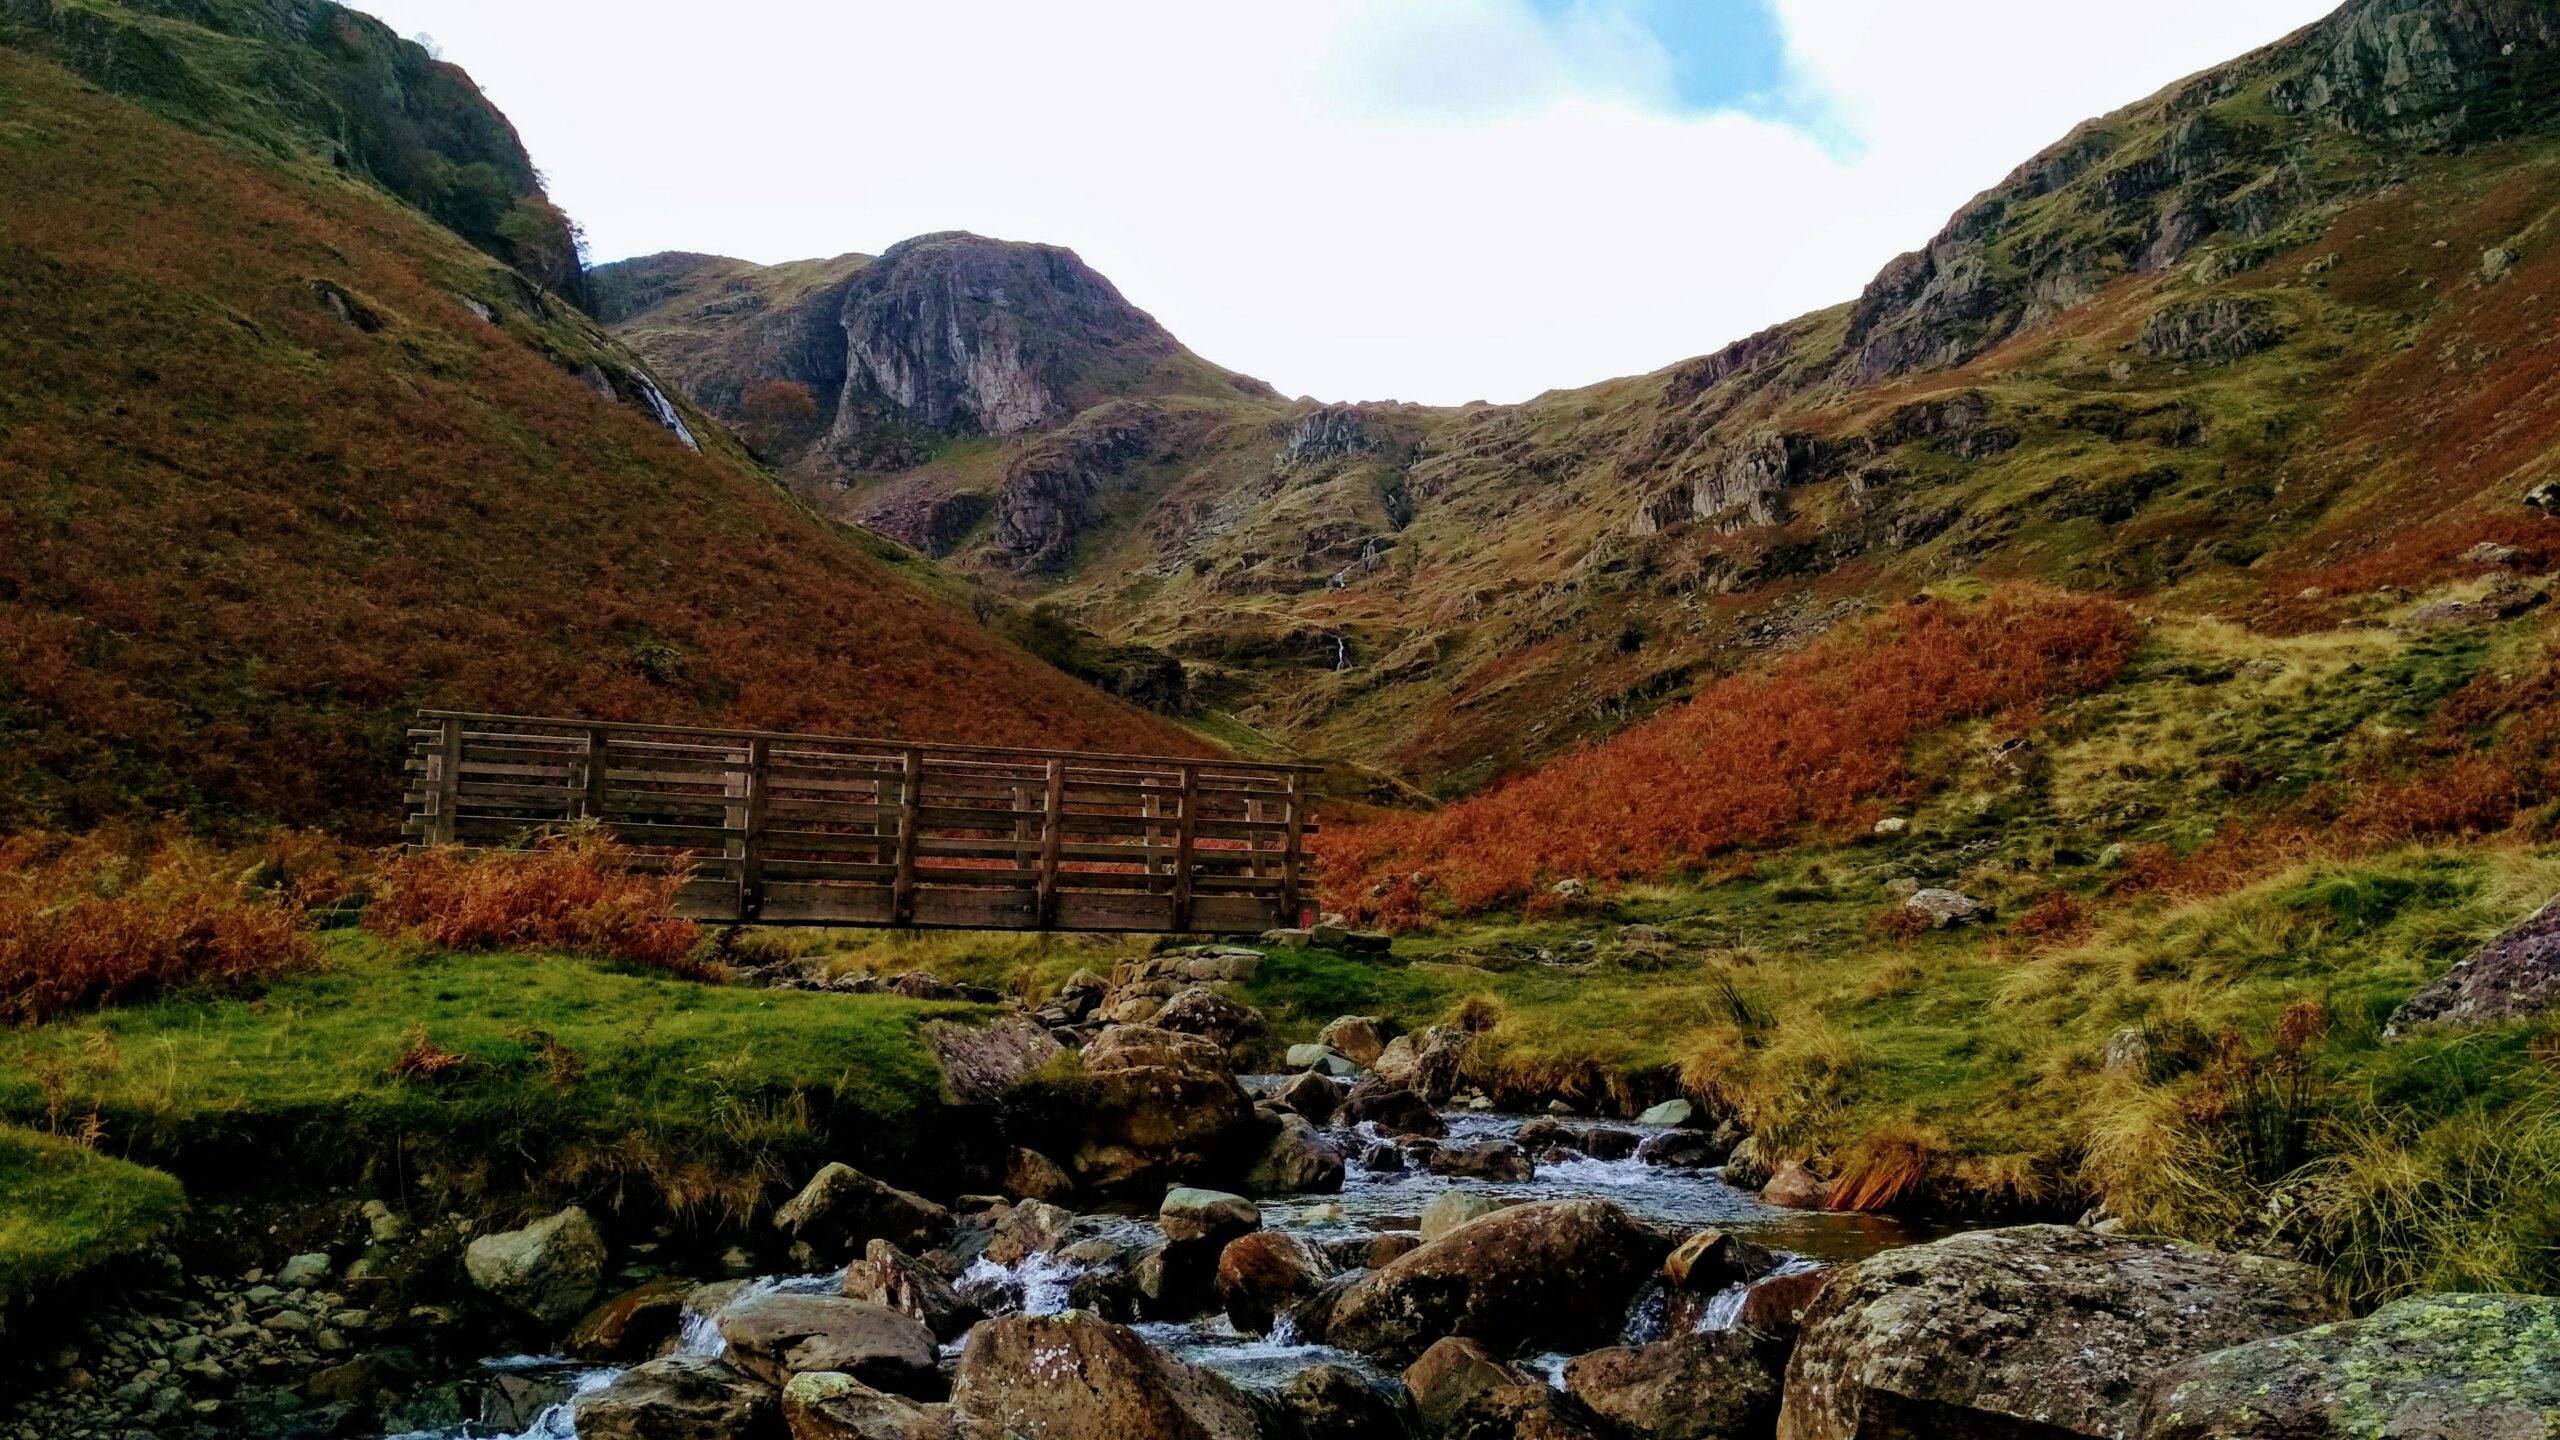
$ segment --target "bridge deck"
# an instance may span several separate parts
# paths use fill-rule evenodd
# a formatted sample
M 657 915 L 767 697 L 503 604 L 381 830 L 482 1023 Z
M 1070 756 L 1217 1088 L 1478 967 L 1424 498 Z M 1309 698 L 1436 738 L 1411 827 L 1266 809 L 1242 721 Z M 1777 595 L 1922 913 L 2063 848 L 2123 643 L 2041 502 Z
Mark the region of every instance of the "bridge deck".
M 502 845 L 542 826 L 593 818 L 652 864 L 690 867 L 679 908 L 694 918 L 717 922 L 935 928 L 1243 933 L 1296 922 L 1311 875 L 1303 841 L 1313 830 L 1306 766 L 1168 757 L 929 745 L 883 740 L 429 711 L 411 733 L 408 834 L 417 845 Z

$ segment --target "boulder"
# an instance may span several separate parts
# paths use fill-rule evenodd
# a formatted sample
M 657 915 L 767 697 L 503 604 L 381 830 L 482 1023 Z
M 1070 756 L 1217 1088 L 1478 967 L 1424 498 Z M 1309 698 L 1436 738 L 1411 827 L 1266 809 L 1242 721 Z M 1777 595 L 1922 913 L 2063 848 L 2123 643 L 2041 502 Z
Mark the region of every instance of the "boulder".
M 1513 1354 L 1532 1344 L 1575 1351 L 1616 1338 L 1634 1291 L 1659 1267 L 1669 1245 L 1610 1201 L 1583 1199 L 1516 1206 L 1465 1224 L 1374 1272 L 1347 1290 L 1333 1316 L 1331 1343 L 1407 1364 L 1440 1335 L 1476 1338 L 1497 1354 Z
M 1761 1190 L 1761 1199 L 1768 1204 L 1790 1209 L 1817 1210 L 1826 1208 L 1829 1184 L 1802 1162 L 1791 1160 L 1782 1165 Z
M 1345 1093 L 1331 1078 L 1311 1072 L 1297 1075 L 1282 1086 L 1275 1097 L 1278 1104 L 1319 1125 L 1329 1121 L 1342 1104 Z
M 1633 1132 L 1608 1126 L 1594 1125 L 1581 1130 L 1579 1149 L 1594 1159 L 1605 1160 L 1619 1160 L 1637 1154 L 1642 1138 Z
M 1052 999 L 1051 1004 L 1065 1012 L 1070 1023 L 1080 1022 L 1091 1017 L 1109 990 L 1108 978 L 1089 969 L 1079 969 L 1071 975 Z
M 1467 1402 L 1495 1388 L 1536 1383 L 1528 1375 L 1497 1358 L 1474 1340 L 1451 1336 L 1433 1342 L 1404 1370 L 1402 1379 L 1415 1411 L 1429 1431 L 1436 1433 L 1445 1429 Z
M 1345 1056 L 1325 1045 L 1309 1043 L 1291 1046 L 1286 1053 L 1285 1062 L 1288 1069 L 1345 1078 L 1359 1074 L 1360 1067 Z
M 1336 1051 L 1364 1068 L 1375 1064 L 1385 1048 L 1384 1023 L 1378 1017 L 1347 1015 L 1333 1020 L 1320 1032 L 1319 1043 Z
M 1616 1440 L 1606 1425 L 1577 1402 L 1539 1383 L 1498 1387 L 1477 1394 L 1461 1407 L 1444 1432 L 1444 1440 Z
M 1561 1150 L 1579 1152 L 1582 1148 L 1583 1130 L 1551 1115 L 1530 1119 L 1514 1135 L 1514 1142 L 1527 1153 L 1538 1156 Z
M 1637 1123 L 1649 1126 L 1674 1127 L 1688 1125 L 1696 1114 L 1695 1106 L 1686 1098 L 1674 1098 L 1649 1107 L 1637 1117 Z
M 1404 1151 L 1391 1141 L 1380 1140 L 1367 1146 L 1360 1155 L 1359 1164 L 1363 1170 L 1373 1173 L 1399 1173 L 1407 1168 Z
M 465 1270 L 474 1284 L 508 1306 L 545 1325 L 558 1326 L 575 1319 L 594 1302 L 602 1287 L 607 1254 L 604 1242 L 584 1210 L 573 1206 L 521 1229 L 493 1233 L 474 1238 L 465 1249 Z
M 1812 1268 L 1770 1276 L 1752 1285 L 1745 1298 L 1736 1323 L 1762 1332 L 1791 1339 L 1801 1332 L 1805 1318 L 1833 1275 L 1829 1268 Z
M 1264 1021 L 1259 1013 L 1200 985 L 1176 993 L 1156 1015 L 1153 1023 L 1161 1029 L 1208 1038 L 1223 1047 L 1232 1047 L 1238 1040 L 1261 1029 Z
M 670 1356 L 625 1370 L 605 1386 L 577 1397 L 573 1403 L 575 1430 L 581 1440 L 781 1440 L 784 1434 L 777 1389 L 709 1356 Z
M 1726 1156 L 1722 1177 L 1728 1184 L 1741 1189 L 1755 1189 L 1767 1182 L 1772 1173 L 1766 1162 L 1759 1155 L 1756 1140 L 1752 1137 L 1743 1137 Z
M 662 1277 L 639 1285 L 597 1305 L 576 1324 L 563 1347 L 563 1353 L 575 1359 L 599 1363 L 625 1363 L 648 1357 L 673 1335 L 681 1322 L 685 1298 L 693 1288 L 692 1281 L 676 1277 Z
M 1220 1254 L 1216 1274 L 1217 1292 L 1235 1328 L 1257 1334 L 1268 1331 L 1277 1317 L 1290 1314 L 1299 1303 L 1315 1294 L 1334 1273 L 1331 1264 L 1301 1237 L 1291 1232 L 1259 1231 L 1230 1242 Z
M 1766 1249 L 1729 1232 L 1710 1228 L 1695 1232 L 1673 1249 L 1663 1266 L 1666 1281 L 1678 1288 L 1710 1294 L 1769 1274 L 1779 1266 L 1778 1256 Z
M 1128 1328 L 1091 1315 L 1072 1313 L 1054 1316 L 1013 1316 L 981 1323 L 971 1331 L 958 1368 L 953 1403 L 958 1413 L 1040 1440 L 1265 1440 L 1273 1434 L 1260 1407 L 1234 1384 L 1212 1372 L 1190 1366 L 1153 1347 Z
M 995 1105 L 1012 1089 L 1057 1058 L 1064 1049 L 1046 1028 L 1025 1014 L 1009 1014 L 976 1025 L 945 1020 L 927 1021 L 922 1030 L 942 1069 L 946 1099 L 957 1105 Z
M 1445 1136 L 1447 1122 L 1416 1091 L 1375 1074 L 1356 1082 L 1343 1104 L 1342 1118 L 1352 1123 L 1367 1123 L 1391 1135 Z
M 1777 1423 L 1783 1394 L 1788 1347 L 1785 1341 L 1745 1329 L 1685 1333 L 1645 1346 L 1605 1348 L 1573 1359 L 1564 1370 L 1564 1389 L 1594 1413 L 1629 1435 L 1661 1440 L 1753 1440 L 1769 1435 Z
M 2530 1017 L 2560 1005 L 2560 898 L 2493 940 L 2410 997 L 2392 1014 L 2385 1033 L 2397 1036 L 2423 1024 L 2476 1025 Z
M 1075 1183 L 1063 1168 L 1040 1152 L 1016 1145 L 1009 1151 L 1002 1183 L 1004 1193 L 1014 1198 L 1051 1202 L 1061 1201 L 1072 1195 Z
M 941 1244 L 951 1228 L 950 1212 L 940 1204 L 877 1180 L 840 1162 L 824 1166 L 795 1198 L 776 1211 L 773 1224 L 796 1244 L 807 1245 L 823 1264 L 841 1264 L 860 1253 L 870 1240 L 878 1237 L 911 1249 L 930 1249 Z
M 1437 1240 L 1465 1224 L 1506 1207 L 1491 1196 L 1478 1192 L 1452 1189 L 1438 1193 L 1423 1209 L 1419 1222 L 1420 1240 L 1426 1244 Z
M 738 1302 L 721 1311 L 716 1322 L 725 1343 L 724 1362 L 779 1389 L 792 1375 L 817 1371 L 842 1372 L 878 1389 L 920 1398 L 939 1398 L 942 1388 L 933 1335 L 919 1320 L 882 1305 L 837 1296 L 771 1293 Z
M 1989 918 L 1990 906 L 1959 892 L 1941 888 L 1923 888 L 1904 899 L 1904 907 L 1925 917 L 1932 928 L 1946 928 Z
M 1251 1200 L 1230 1193 L 1196 1188 L 1175 1188 L 1165 1194 L 1158 1211 L 1158 1224 L 1169 1241 L 1217 1240 L 1222 1243 L 1261 1227 L 1260 1211 Z
M 1215 1308 L 1215 1268 L 1228 1239 L 1215 1240 L 1170 1241 L 1142 1250 L 1131 1262 L 1128 1273 L 1138 1312 L 1148 1320 L 1179 1320 L 1199 1315 Z
M 794 1376 L 781 1393 L 781 1412 L 791 1440 L 1005 1440 L 1000 1427 L 960 1415 L 946 1404 L 923 1404 L 876 1390 L 851 1376 L 834 1372 L 812 1372 Z
M 1708 1132 L 1689 1129 L 1674 1129 L 1643 1138 L 1636 1148 L 1636 1156 L 1648 1165 L 1682 1169 L 1710 1168 L 1725 1161 L 1730 1149 L 1719 1144 L 1716 1137 Z
M 2305 1328 L 2335 1317 L 2318 1273 L 2304 1265 L 2165 1241 L 2103 1236 L 2065 1226 L 2037 1225 L 1974 1233 L 1882 1253 L 1836 1273 L 1809 1311 L 1787 1374 L 1780 1440 L 1874 1440 L 1922 1433 L 2125 1436 L 2136 1419 L 2145 1379 L 2194 1356 Z
M 918 1320 L 938 1342 L 956 1338 L 983 1316 L 978 1307 L 961 1298 L 948 1281 L 886 1240 L 875 1239 L 868 1244 L 863 1258 L 847 1266 L 841 1290 L 847 1298 L 887 1307 Z
M 1406 1440 L 1415 1434 L 1411 1407 L 1400 1385 L 1374 1381 L 1348 1366 L 1328 1363 L 1307 1367 L 1289 1378 L 1278 1390 L 1277 1401 L 1300 1433 L 1312 1440 Z
M 282 1289 L 289 1290 L 310 1288 L 329 1278 L 333 1271 L 333 1263 L 326 1253 L 310 1252 L 292 1256 L 279 1267 L 273 1283 Z
M 2400 1299 L 2364 1318 L 2220 1350 L 2186 1360 L 2153 1381 L 2135 1434 L 2142 1440 L 2339 1440 L 2372 1436 L 2408 1437 L 2412 1440 L 2540 1440 L 2560 1430 L 2560 1297 L 2499 1294 L 2439 1294 Z
M 1534 1178 L 1534 1164 L 1518 1145 L 1505 1141 L 1491 1141 L 1468 1145 L 1448 1145 L 1437 1148 L 1427 1160 L 1427 1169 L 1434 1174 L 1453 1177 L 1473 1178 L 1498 1183 L 1525 1183 Z
M 1399 1035 L 1384 1047 L 1371 1069 L 1381 1080 L 1410 1089 L 1431 1105 L 1445 1104 L 1456 1088 L 1470 1036 L 1454 1026 L 1440 1024 L 1417 1035 Z
M 1249 1099 L 1232 1075 L 1222 1048 L 1205 1038 L 1139 1026 L 1117 1025 L 1103 1031 L 1084 1050 L 1087 1103 L 1082 1109 L 1083 1131 L 1067 1163 L 1087 1187 L 1125 1192 L 1159 1188 L 1170 1180 L 1207 1173 L 1228 1162 L 1253 1114 Z
M 1303 1115 L 1283 1111 L 1278 1116 L 1278 1126 L 1250 1166 L 1245 1177 L 1246 1188 L 1256 1194 L 1271 1195 L 1338 1193 L 1344 1185 L 1345 1167 L 1342 1156 Z

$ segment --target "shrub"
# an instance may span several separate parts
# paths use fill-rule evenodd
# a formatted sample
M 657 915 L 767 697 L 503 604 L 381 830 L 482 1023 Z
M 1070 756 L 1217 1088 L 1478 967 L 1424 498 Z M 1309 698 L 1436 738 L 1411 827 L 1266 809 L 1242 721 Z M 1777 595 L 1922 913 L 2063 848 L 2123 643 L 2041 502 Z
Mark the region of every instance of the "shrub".
M 312 962 L 317 950 L 301 929 L 303 910 L 288 887 L 258 889 L 257 872 L 241 875 L 234 858 L 201 843 L 140 835 L 100 835 L 76 841 L 28 834 L 0 842 L 0 1020 L 24 1026 L 76 1008 L 127 1003 L 187 985 L 245 988 L 263 977 Z
M 721 966 L 694 958 L 701 927 L 671 912 L 685 874 L 650 875 L 633 872 L 630 853 L 596 829 L 546 835 L 530 850 L 471 854 L 448 848 L 403 856 L 385 868 L 382 894 L 365 917 L 366 929 L 450 949 L 541 948 L 664 968 L 699 979 L 717 976 Z

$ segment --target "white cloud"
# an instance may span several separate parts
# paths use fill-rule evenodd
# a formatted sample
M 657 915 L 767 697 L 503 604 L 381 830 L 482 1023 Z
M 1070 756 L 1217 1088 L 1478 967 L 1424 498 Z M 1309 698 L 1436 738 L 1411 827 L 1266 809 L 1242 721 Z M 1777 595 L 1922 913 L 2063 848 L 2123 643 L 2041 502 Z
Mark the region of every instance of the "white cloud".
M 1674 98 L 1671 60 L 1624 4 L 1584 3 L 1544 16 L 1523 0 L 1302 0 L 1287 6 L 1204 5 L 1192 0 L 947 0 L 934 4 L 732 0 L 717 9 L 671 0 L 358 0 L 406 33 L 429 29 L 509 113 L 603 257 L 685 248 L 767 260 L 881 248 L 912 233 L 956 228 L 1071 245 L 1203 355 L 1296 391 L 1332 398 L 1505 399 L 1656 367 L 1853 293 L 1885 258 L 1923 242 L 1957 205 L 2077 122 L 2317 18 L 2328 0 L 2158 0 L 2135 26 L 2097 7 L 2038 0 L 1776 0 L 1801 101 L 1848 127 L 1847 145 L 1749 115 L 1682 113 Z

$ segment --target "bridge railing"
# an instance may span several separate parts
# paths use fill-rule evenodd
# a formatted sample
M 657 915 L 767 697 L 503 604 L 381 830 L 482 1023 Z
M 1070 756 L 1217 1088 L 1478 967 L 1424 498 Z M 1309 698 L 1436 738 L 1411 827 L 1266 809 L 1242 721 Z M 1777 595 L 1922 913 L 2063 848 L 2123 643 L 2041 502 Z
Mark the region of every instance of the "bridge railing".
M 1307 766 L 1175 757 L 931 745 L 903 741 L 427 711 L 411 734 L 408 836 L 415 845 L 503 846 L 543 826 L 593 819 L 649 865 L 689 868 L 679 908 L 699 920 L 787 924 L 1236 933 L 1295 923 L 1313 881 L 1304 841 L 1313 831 Z

